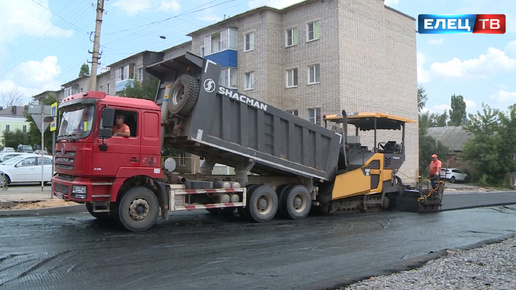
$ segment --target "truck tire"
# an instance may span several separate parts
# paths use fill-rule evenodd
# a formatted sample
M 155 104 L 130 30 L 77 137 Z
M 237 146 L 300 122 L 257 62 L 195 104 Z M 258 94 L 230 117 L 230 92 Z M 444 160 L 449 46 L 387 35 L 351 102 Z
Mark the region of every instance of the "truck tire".
M 246 209 L 242 207 L 238 207 L 237 210 L 237 211 L 241 217 L 247 220 L 252 220 L 250 216 L 247 213 Z M 259 184 L 250 184 L 246 186 L 247 195 L 245 196 L 249 197 L 249 196 L 254 190 L 256 188 L 260 186 Z M 246 205 L 247 203 L 248 197 L 247 199 L 246 197 Z
M 245 210 L 247 216 L 253 221 L 261 223 L 262 222 L 267 222 L 273 219 L 278 209 L 278 197 L 275 191 L 271 187 L 264 185 L 262 185 L 252 189 L 247 196 L 247 204 Z
M 185 117 L 192 111 L 198 99 L 199 87 L 197 79 L 187 74 L 183 74 L 174 82 L 168 103 L 168 109 L 170 113 Z
M 293 185 L 287 187 L 280 193 L 279 198 L 279 210 L 282 216 L 286 218 L 295 219 L 302 219 L 306 217 L 309 213 L 311 209 L 311 197 L 309 192 L 304 186 L 300 185 Z
M 131 231 L 137 232 L 144 231 L 153 226 L 157 218 L 159 210 L 159 204 L 156 195 L 149 189 L 145 187 L 134 187 L 127 191 L 122 197 L 119 203 L 117 213 L 118 219 L 122 226 Z

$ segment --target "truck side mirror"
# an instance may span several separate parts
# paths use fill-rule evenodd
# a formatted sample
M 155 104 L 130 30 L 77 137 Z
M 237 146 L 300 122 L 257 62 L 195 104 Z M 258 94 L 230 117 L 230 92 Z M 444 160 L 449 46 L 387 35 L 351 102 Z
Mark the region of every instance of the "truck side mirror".
M 102 128 L 112 128 L 113 124 L 114 124 L 115 110 L 114 108 L 107 107 L 102 110 L 101 127 Z
M 99 136 L 102 140 L 102 144 L 99 144 L 99 149 L 102 151 L 107 151 L 107 145 L 108 144 L 104 143 L 104 139 L 112 137 L 113 132 L 112 127 L 114 123 L 115 112 L 114 108 L 107 107 L 102 110 L 100 129 L 99 127 Z

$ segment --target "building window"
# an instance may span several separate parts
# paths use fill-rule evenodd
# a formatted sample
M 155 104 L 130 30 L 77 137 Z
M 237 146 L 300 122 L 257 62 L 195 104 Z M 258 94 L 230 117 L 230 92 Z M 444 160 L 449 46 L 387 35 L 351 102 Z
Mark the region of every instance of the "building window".
M 179 155 L 179 166 L 186 166 L 186 153 L 182 152 Z
M 298 44 L 298 40 L 297 27 L 293 28 L 291 28 L 286 30 L 286 47 L 288 47 L 293 46 Z
M 321 65 L 317 64 L 308 67 L 308 84 L 315 84 L 320 83 L 320 66 Z
M 106 93 L 109 94 L 110 90 L 110 84 L 108 84 L 110 83 L 106 84 Z
M 313 22 L 307 23 L 307 42 L 319 39 L 319 21 L 315 21 Z
M 298 84 L 298 69 L 296 68 L 294 69 L 287 70 L 286 75 L 287 80 L 286 84 L 287 88 L 296 87 Z
M 309 121 L 318 125 L 321 125 L 321 109 L 319 108 L 312 108 L 308 109 L 308 119 Z
M 23 125 L 23 130 L 22 128 L 23 133 L 26 133 L 27 131 L 27 126 L 25 125 Z
M 73 94 L 73 89 L 72 87 L 68 87 L 64 89 L 64 95 L 65 97 L 69 96 Z
M 139 67 L 137 71 L 138 71 L 137 76 L 137 80 L 141 82 L 143 81 L 143 67 Z
M 6 125 L 5 130 L 8 132 L 10 132 L 10 125 Z
M 129 64 L 131 65 L 127 66 L 128 70 L 128 79 L 130 79 L 134 80 L 135 78 L 135 64 Z
M 209 35 L 206 35 L 204 38 L 203 45 L 201 49 L 201 55 L 209 55 L 223 50 L 232 49 L 237 49 L 237 32 L 236 28 L 228 28 Z
M 135 69 L 135 64 L 131 64 L 129 65 L 120 67 L 116 69 L 115 74 L 116 81 L 123 81 L 129 79 L 134 79 Z
M 244 90 L 249 90 L 254 89 L 254 72 L 249 72 L 244 74 Z
M 254 50 L 254 39 L 255 35 L 254 32 L 250 32 L 252 33 L 245 34 L 244 38 L 245 44 L 244 51 L 250 51 Z
M 286 110 L 286 112 L 293 115 L 298 116 L 298 110 Z
M 121 81 L 125 79 L 124 74 L 124 67 L 121 67 L 117 68 L 115 73 L 116 81 Z
M 237 69 L 235 68 L 225 68 L 221 70 L 221 73 L 219 81 L 219 85 L 220 85 L 231 88 L 236 88 L 237 86 Z

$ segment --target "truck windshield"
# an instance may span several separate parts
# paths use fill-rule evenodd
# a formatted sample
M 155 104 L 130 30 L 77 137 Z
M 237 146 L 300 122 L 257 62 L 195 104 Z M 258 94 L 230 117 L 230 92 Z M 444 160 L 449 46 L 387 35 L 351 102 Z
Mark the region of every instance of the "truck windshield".
M 93 127 L 94 115 L 94 105 L 81 105 L 75 107 L 69 108 L 64 112 L 62 116 L 60 129 L 58 135 L 58 139 L 77 139 L 84 138 L 90 135 L 91 131 Z

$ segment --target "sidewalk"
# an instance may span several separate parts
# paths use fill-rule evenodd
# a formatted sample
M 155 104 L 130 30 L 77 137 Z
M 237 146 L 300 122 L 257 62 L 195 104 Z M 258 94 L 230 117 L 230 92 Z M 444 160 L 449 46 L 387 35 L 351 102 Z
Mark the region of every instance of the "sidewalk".
M 51 186 L 47 185 L 43 187 L 36 185 L 13 185 L 4 190 L 0 189 L 0 216 L 20 216 L 35 215 L 52 214 L 87 211 L 84 205 L 73 202 L 66 202 L 57 198 L 52 196 Z

